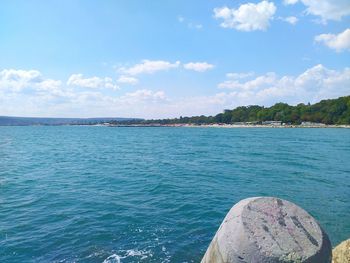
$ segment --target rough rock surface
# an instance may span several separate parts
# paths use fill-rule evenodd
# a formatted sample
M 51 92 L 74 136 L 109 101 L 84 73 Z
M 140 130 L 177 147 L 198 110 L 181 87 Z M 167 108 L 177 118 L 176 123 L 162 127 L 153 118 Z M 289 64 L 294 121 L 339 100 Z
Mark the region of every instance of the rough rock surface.
M 202 263 L 238 263 L 253 262 L 257 263 L 262 262 L 276 263 L 280 262 L 331 263 L 331 245 L 328 236 L 322 229 L 314 218 L 301 208 L 290 202 L 280 199 L 272 197 L 255 197 L 242 200 L 231 208 L 221 225 L 202 260 Z
M 350 261 L 350 239 L 349 239 L 345 241 L 344 241 L 334 248 L 332 254 L 333 252 L 333 257 L 332 262 L 335 263 L 349 263 Z

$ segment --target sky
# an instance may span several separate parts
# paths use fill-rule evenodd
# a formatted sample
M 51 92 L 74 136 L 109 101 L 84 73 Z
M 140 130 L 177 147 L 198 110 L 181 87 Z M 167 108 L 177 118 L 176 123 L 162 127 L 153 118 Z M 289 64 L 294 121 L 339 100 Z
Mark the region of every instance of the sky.
M 164 118 L 199 115 L 214 115 L 224 110 L 246 105 L 270 106 L 278 102 L 284 102 L 293 105 L 350 95 L 350 0 L 284 0 L 280 1 L 200 0 L 0 0 L 0 116 L 57 117 L 121 117 Z

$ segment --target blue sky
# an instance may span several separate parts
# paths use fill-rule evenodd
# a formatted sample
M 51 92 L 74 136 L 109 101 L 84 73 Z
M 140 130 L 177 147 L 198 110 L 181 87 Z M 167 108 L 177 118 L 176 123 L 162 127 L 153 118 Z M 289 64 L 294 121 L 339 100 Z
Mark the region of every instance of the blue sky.
M 59 1 L 3 0 L 0 5 L 0 115 L 25 116 L 82 117 L 112 116 L 152 118 L 199 114 L 216 114 L 226 108 L 255 104 L 268 106 L 280 101 L 295 104 L 301 102 L 315 102 L 321 99 L 350 95 L 350 2 L 346 0 L 293 0 L 279 1 L 167 0 L 139 1 L 133 0 L 115 1 L 63 0 Z

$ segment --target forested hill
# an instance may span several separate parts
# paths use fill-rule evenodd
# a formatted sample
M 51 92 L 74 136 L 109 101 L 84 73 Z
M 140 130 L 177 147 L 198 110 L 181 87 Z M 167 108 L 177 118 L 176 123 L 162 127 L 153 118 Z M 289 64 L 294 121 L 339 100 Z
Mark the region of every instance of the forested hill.
M 299 124 L 302 122 L 311 122 L 329 124 L 350 124 L 350 96 L 333 99 L 323 100 L 312 105 L 302 103 L 295 106 L 291 106 L 285 103 L 278 103 L 270 107 L 256 106 L 258 105 L 244 106 L 238 107 L 232 110 L 227 110 L 215 116 L 205 116 L 183 117 L 173 119 L 151 120 L 142 121 L 141 123 L 146 124 L 156 123 L 163 124 L 171 124 L 186 123 L 199 124 L 222 123 L 229 124 L 239 122 L 251 122 L 274 121 L 280 121 L 284 123 Z
M 140 119 L 114 118 L 89 118 L 85 119 L 67 118 L 36 118 L 14 117 L 8 117 L 0 116 L 0 125 L 74 125 L 81 124 L 88 125 L 107 122 L 113 124 L 129 125 L 132 124 L 204 124 L 223 123 L 230 124 L 240 122 L 260 123 L 264 121 L 279 121 L 290 124 L 299 124 L 303 122 L 311 122 L 329 124 L 346 124 L 350 125 L 350 96 L 335 99 L 323 100 L 312 105 L 302 103 L 295 106 L 291 106 L 285 103 L 278 103 L 270 107 L 266 107 L 254 105 L 238 107 L 232 110 L 227 109 L 222 113 L 212 116 L 203 116 L 183 117 L 171 119 L 146 120 Z

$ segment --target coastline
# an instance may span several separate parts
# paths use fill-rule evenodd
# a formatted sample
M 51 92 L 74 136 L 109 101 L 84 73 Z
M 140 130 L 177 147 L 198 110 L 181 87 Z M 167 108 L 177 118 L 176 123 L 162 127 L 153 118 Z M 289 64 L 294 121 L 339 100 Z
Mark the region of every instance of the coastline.
M 350 128 L 350 125 L 329 125 L 323 124 L 325 125 L 278 125 L 256 124 L 251 124 L 253 125 L 245 124 L 204 124 L 200 125 L 196 124 L 146 124 L 124 125 L 104 124 L 99 124 L 94 126 L 121 127 L 173 127 L 196 128 L 343 128 L 347 129 Z

